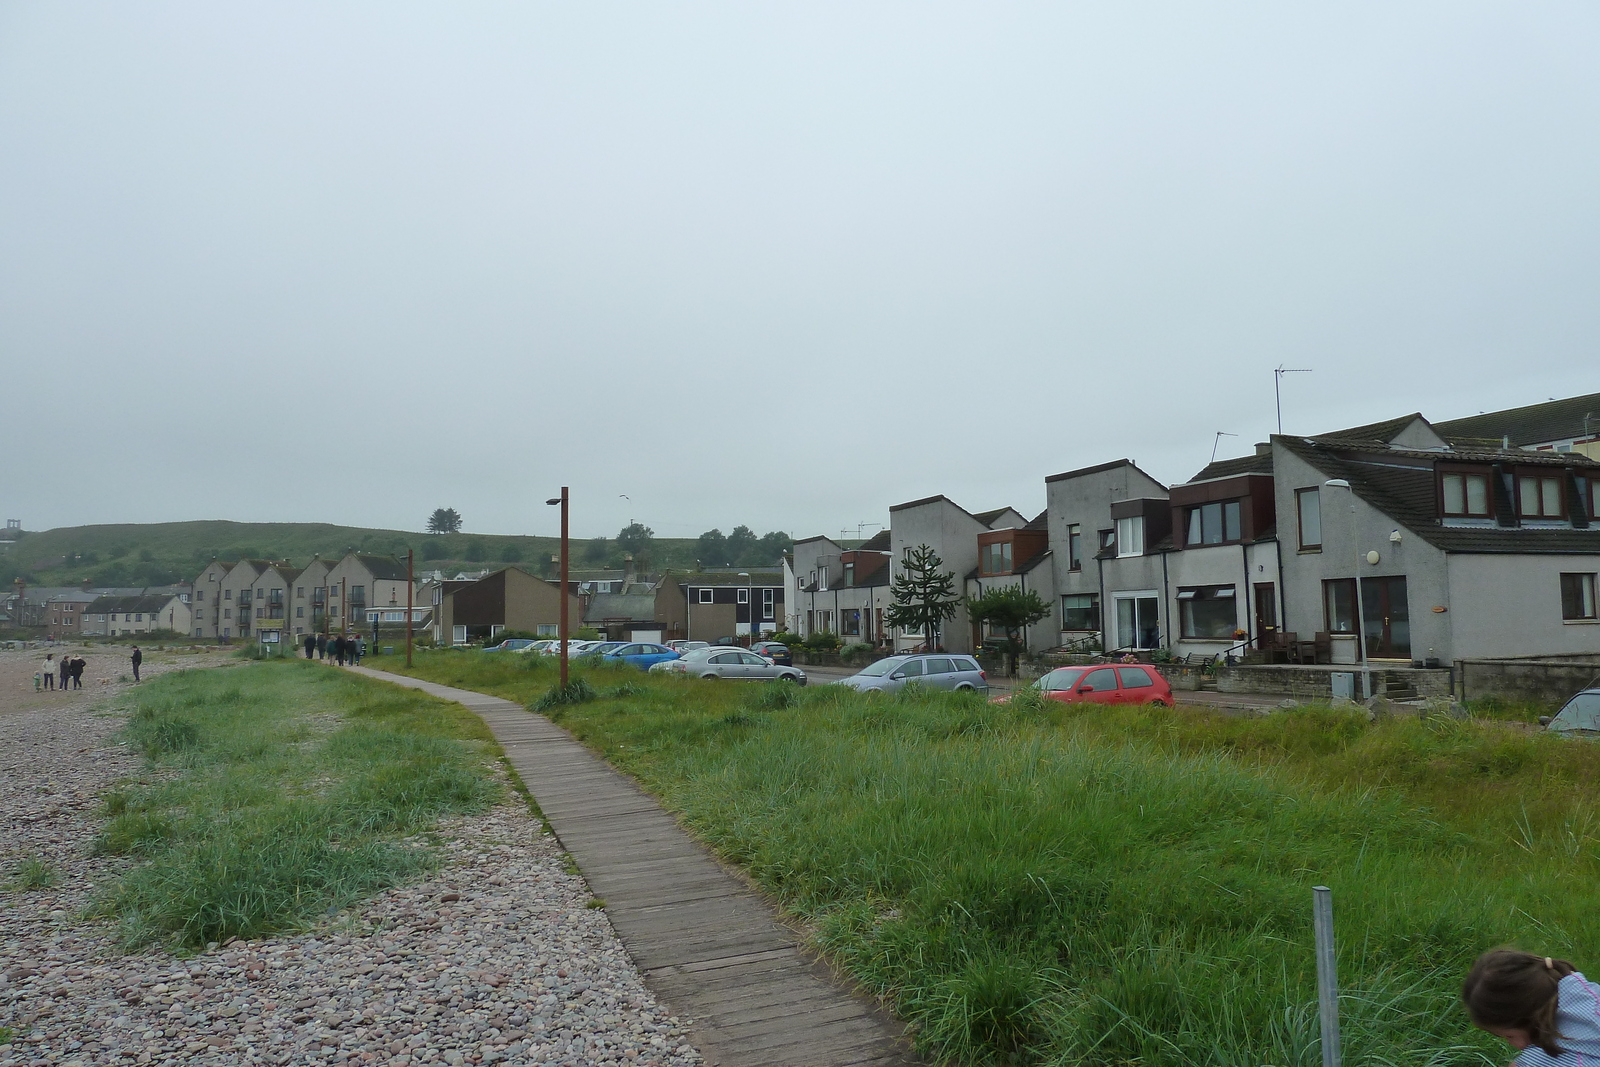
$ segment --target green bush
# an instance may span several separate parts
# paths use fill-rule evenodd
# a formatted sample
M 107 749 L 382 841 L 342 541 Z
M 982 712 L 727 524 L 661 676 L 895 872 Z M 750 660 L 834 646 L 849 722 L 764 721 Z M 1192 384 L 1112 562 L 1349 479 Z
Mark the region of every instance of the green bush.
M 818 631 L 803 640 L 803 647 L 814 652 L 835 652 L 839 650 L 841 641 L 838 635 L 825 631 Z
M 570 678 L 566 685 L 553 687 L 531 705 L 531 710 L 544 711 L 559 707 L 589 702 L 597 699 L 597 693 L 585 678 L 581 677 Z

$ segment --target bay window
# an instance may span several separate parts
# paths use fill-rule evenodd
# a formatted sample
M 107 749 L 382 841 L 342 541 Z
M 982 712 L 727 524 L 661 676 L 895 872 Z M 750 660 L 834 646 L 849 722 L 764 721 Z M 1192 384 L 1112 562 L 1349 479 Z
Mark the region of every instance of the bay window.
M 1178 597 L 1182 636 L 1189 639 L 1208 640 L 1232 639 L 1237 625 L 1235 586 L 1228 585 L 1179 588 Z
M 1238 541 L 1242 538 L 1240 501 L 1233 500 L 1193 506 L 1187 509 L 1187 546 L 1212 545 Z

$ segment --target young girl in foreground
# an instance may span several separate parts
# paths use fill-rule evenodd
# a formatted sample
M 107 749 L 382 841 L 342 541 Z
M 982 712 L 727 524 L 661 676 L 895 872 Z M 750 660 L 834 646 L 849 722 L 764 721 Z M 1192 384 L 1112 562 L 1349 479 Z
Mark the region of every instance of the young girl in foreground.
M 1518 1052 L 1514 1067 L 1600 1067 L 1600 987 L 1590 982 L 1567 961 L 1501 948 L 1485 953 L 1476 961 L 1463 986 L 1463 1000 L 1474 1025 L 1507 1041 Z

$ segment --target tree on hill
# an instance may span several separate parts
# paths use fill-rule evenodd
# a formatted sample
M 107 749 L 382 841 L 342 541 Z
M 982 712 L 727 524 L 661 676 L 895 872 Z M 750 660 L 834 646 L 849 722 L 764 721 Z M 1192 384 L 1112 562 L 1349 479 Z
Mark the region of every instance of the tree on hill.
M 739 525 L 727 536 L 727 549 L 731 562 L 740 565 L 749 565 L 755 562 L 753 555 L 759 539 L 752 529 L 745 525 Z
M 654 539 L 653 530 L 637 522 L 633 522 L 620 531 L 616 539 L 617 547 L 623 552 L 632 554 L 636 562 L 641 568 L 648 562 Z
M 524 552 L 520 545 L 514 542 L 509 542 L 504 545 L 499 554 L 500 560 L 509 563 L 521 563 L 524 558 Z
M 731 561 L 728 539 L 719 529 L 714 528 L 700 535 L 696 543 L 696 558 L 702 567 L 715 567 L 726 566 Z
M 422 560 L 427 561 L 435 561 L 447 558 L 447 550 L 444 544 L 435 540 L 430 540 L 422 546 Z
M 933 648 L 942 623 L 954 615 L 961 598 L 955 592 L 953 572 L 944 571 L 942 560 L 930 546 L 923 544 L 912 550 L 891 584 L 892 603 L 886 613 L 887 622 L 905 631 L 924 633 L 924 645 Z
M 427 526 L 427 532 L 434 534 L 447 534 L 460 532 L 462 525 L 461 515 L 453 508 L 437 508 L 430 516 Z
M 609 557 L 610 551 L 609 539 L 604 537 L 598 537 L 588 541 L 584 548 L 582 557 L 585 562 L 596 566 L 603 565 Z
M 773 531 L 761 536 L 754 549 L 755 558 L 752 562 L 762 565 L 774 565 L 793 548 L 793 540 L 787 533 L 780 531 Z
M 1050 607 L 1032 590 L 1024 591 L 1018 586 L 993 587 L 977 597 L 967 599 L 968 617 L 975 623 L 987 623 L 1004 629 L 1006 633 L 1006 650 L 1011 675 L 1016 675 L 1018 655 L 1022 649 L 1021 632 L 1027 627 L 1050 615 Z

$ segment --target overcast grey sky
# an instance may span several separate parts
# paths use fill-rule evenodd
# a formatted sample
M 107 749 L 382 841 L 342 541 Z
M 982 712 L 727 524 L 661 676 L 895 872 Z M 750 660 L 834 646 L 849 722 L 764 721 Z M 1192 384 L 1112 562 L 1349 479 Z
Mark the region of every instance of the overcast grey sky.
M 32 530 L 79 523 L 221 518 L 419 528 L 434 506 L 455 506 L 475 532 L 552 533 L 554 488 L 573 486 L 575 534 L 611 534 L 632 517 L 671 537 L 742 523 L 804 535 L 886 520 L 888 505 L 941 491 L 970 508 L 1042 508 L 1044 475 L 1127 455 L 1168 482 L 1190 477 L 1226 430 L 1220 455 L 1241 454 L 1273 429 L 1273 366 L 1315 368 L 1284 380 L 1284 428 L 1308 433 L 1419 410 L 1438 419 L 1600 389 L 1600 7 L 1592 3 L 865 4 L 91 4 L 11 1 L 0 6 L 0 392 L 6 401 L 0 509 Z

